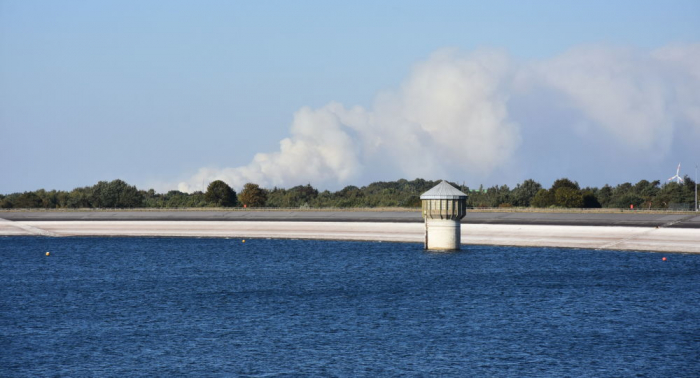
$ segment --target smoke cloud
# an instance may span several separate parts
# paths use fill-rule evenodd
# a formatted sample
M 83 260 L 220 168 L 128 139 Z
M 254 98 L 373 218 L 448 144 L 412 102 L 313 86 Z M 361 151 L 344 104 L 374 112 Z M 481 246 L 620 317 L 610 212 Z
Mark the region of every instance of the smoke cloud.
M 403 177 L 483 179 L 496 171 L 523 167 L 524 152 L 536 145 L 531 130 L 538 130 L 536 136 L 565 135 L 570 139 L 583 135 L 593 143 L 597 140 L 612 141 L 633 154 L 667 155 L 673 149 L 674 137 L 679 128 L 700 132 L 700 44 L 668 46 L 654 51 L 605 46 L 582 46 L 544 61 L 521 63 L 500 50 L 482 50 L 466 53 L 456 49 L 445 49 L 434 52 L 428 59 L 415 65 L 399 88 L 378 93 L 370 109 L 333 102 L 318 109 L 302 108 L 295 113 L 288 138 L 281 140 L 279 151 L 256 154 L 248 165 L 224 169 L 203 168 L 178 188 L 183 191 L 203 190 L 209 182 L 220 179 L 239 189 L 247 182 L 254 182 L 266 187 L 279 186 L 287 187 L 307 183 L 322 187 L 333 187 L 365 181 L 368 177 L 386 175 L 387 179 Z M 513 111 L 527 106 L 529 112 Z
M 557 91 L 567 102 L 567 106 L 577 110 L 603 135 L 614 138 L 623 146 L 646 153 L 653 152 L 664 154 L 670 150 L 675 126 L 685 116 L 693 114 L 690 106 L 677 109 L 678 101 L 685 101 L 679 97 L 693 96 L 689 93 L 681 93 L 685 89 L 694 88 L 677 79 L 691 79 L 692 71 L 683 69 L 690 57 L 659 50 L 650 54 L 628 49 L 604 47 L 582 47 L 570 51 L 541 64 L 534 68 L 536 81 Z M 688 110 L 691 114 L 682 114 Z

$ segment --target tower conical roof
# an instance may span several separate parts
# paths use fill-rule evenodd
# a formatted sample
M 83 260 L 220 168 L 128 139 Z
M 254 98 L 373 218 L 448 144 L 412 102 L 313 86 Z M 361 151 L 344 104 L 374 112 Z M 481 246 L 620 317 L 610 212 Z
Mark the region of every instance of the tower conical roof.
M 435 199 L 466 199 L 467 195 L 443 180 L 437 185 L 421 195 L 420 198 L 422 200 Z

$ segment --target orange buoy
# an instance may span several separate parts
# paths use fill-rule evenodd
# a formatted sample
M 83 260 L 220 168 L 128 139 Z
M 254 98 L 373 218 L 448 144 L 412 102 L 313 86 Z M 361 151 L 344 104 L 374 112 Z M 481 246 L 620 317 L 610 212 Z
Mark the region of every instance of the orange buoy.
M 666 261 L 667 259 L 668 258 L 664 257 L 663 256 L 662 261 Z
M 44 255 L 49 256 L 50 254 L 50 252 L 46 252 L 46 254 Z

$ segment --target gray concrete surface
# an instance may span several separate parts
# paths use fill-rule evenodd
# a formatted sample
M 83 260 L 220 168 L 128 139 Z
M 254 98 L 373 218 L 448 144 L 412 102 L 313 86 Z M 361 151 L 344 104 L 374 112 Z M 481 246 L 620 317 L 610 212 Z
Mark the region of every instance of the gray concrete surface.
M 0 211 L 0 218 L 12 221 L 253 221 L 318 222 L 377 222 L 410 223 L 423 222 L 420 212 L 399 211 L 190 211 L 166 210 L 168 211 Z M 546 213 L 482 212 L 468 211 L 462 223 L 473 224 L 540 225 L 610 226 L 645 227 L 700 228 L 700 215 L 690 214 L 657 214 L 624 212 L 626 213 Z
M 628 212 L 624 213 L 525 213 L 490 213 L 468 212 L 467 216 L 462 222 L 474 224 L 501 224 L 524 225 L 560 225 L 583 226 L 617 226 L 640 227 L 667 227 L 690 228 L 700 228 L 700 216 L 681 214 L 661 214 Z
M 257 211 L 253 210 L 245 211 L 186 211 L 168 210 L 166 211 L 39 211 L 0 212 L 0 217 L 12 221 L 271 221 L 350 222 L 423 222 L 420 211 L 411 212 L 375 211 Z
M 26 236 L 35 235 L 59 237 L 69 236 L 165 237 L 215 237 L 240 238 L 251 243 L 260 238 L 293 239 L 387 241 L 423 243 L 425 235 L 425 225 L 417 222 L 390 223 L 362 222 L 327 222 L 191 221 L 31 221 L 16 222 L 0 219 L 0 244 L 3 236 Z M 617 227 L 542 225 L 469 224 L 461 227 L 461 244 L 474 245 L 529 246 L 603 249 L 692 253 L 700 253 L 700 230 L 688 228 L 654 227 Z

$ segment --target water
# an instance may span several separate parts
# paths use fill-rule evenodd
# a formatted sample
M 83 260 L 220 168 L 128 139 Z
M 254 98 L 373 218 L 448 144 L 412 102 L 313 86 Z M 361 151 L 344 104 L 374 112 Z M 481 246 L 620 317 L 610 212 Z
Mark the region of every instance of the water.
M 473 247 L 458 253 L 427 253 L 419 244 L 311 241 L 157 238 L 62 238 L 0 237 L 0 376 L 241 376 L 260 377 L 357 376 L 504 376 L 603 377 L 607 376 L 694 377 L 700 374 L 700 255 L 664 255 L 651 253 L 540 248 Z

